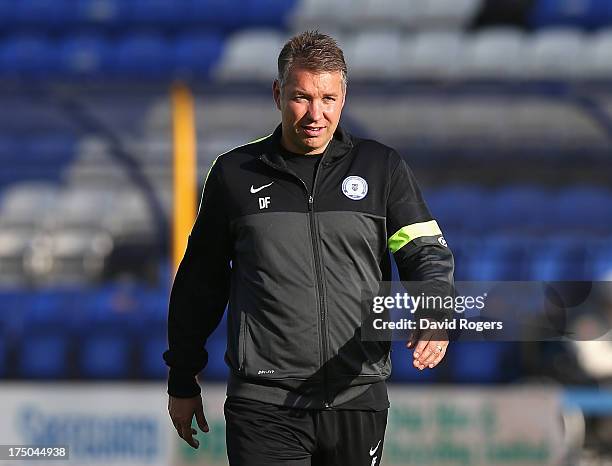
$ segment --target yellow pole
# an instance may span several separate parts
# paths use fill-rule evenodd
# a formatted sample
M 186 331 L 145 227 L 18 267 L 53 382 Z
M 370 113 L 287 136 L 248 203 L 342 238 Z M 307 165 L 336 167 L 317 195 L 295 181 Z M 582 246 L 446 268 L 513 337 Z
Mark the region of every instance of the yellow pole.
M 188 236 L 194 223 L 196 214 L 196 184 L 197 174 L 195 116 L 193 98 L 190 89 L 184 84 L 178 83 L 172 86 L 171 93 L 173 128 L 173 203 L 172 240 L 172 261 L 174 274 L 177 269 L 186 249 Z

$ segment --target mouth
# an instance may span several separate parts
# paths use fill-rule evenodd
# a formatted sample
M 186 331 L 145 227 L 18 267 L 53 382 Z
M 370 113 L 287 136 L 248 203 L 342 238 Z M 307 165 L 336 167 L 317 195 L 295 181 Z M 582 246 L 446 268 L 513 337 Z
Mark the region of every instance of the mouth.
M 315 137 L 320 135 L 325 128 L 326 127 L 310 126 L 302 126 L 302 129 L 305 134 L 310 137 Z

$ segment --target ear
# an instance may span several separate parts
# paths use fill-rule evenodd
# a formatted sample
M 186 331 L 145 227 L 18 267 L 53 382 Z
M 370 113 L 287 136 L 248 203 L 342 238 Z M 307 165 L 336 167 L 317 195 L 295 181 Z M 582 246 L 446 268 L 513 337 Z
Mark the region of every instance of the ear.
M 280 84 L 278 80 L 279 79 L 275 79 L 273 83 L 272 89 L 273 91 L 273 98 L 275 102 L 276 106 L 278 110 L 281 110 L 280 101 L 280 97 L 281 91 Z

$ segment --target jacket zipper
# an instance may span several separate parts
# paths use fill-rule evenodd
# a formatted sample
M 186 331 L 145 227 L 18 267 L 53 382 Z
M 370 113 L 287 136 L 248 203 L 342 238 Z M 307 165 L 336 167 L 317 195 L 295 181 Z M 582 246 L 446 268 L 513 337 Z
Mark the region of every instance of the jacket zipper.
M 315 171 L 312 194 L 310 193 L 306 184 L 300 177 L 269 162 L 265 159 L 260 159 L 269 166 L 284 173 L 290 174 L 299 180 L 302 184 L 306 193 L 311 236 L 316 279 L 317 280 L 318 300 L 321 328 L 321 352 L 323 356 L 323 378 L 324 408 L 329 409 L 333 406 L 329 399 L 327 362 L 328 360 L 327 325 L 327 320 L 326 309 L 323 285 L 323 275 L 321 267 L 319 247 L 318 246 L 318 232 L 314 217 L 314 196 L 316 189 L 319 170 L 323 162 L 323 157 Z
M 313 185 L 313 193 L 309 195 L 308 202 L 313 251 L 319 298 L 319 307 L 321 323 L 322 341 L 323 367 L 324 407 L 328 409 L 331 408 L 331 402 L 329 401 L 328 382 L 328 370 L 327 366 L 328 356 L 327 319 L 325 298 L 323 286 L 323 274 L 321 264 L 320 253 L 318 243 L 318 231 L 316 227 L 316 223 L 314 217 L 314 194 L 316 186 L 316 182 L 319 166 L 315 172 L 315 177 Z
M 242 340 L 241 343 L 241 347 L 242 351 L 239 370 L 243 373 L 245 369 L 244 367 L 246 356 L 246 347 L 247 325 L 247 315 L 243 310 L 243 314 L 241 333 Z

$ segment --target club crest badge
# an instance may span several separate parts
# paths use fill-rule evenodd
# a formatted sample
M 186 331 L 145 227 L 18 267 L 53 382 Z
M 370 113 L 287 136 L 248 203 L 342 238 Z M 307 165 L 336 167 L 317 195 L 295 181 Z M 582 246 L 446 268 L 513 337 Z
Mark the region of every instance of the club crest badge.
M 350 176 L 345 178 L 342 184 L 342 191 L 349 199 L 354 200 L 360 200 L 364 198 L 367 194 L 368 190 L 368 185 L 365 179 L 358 176 Z

